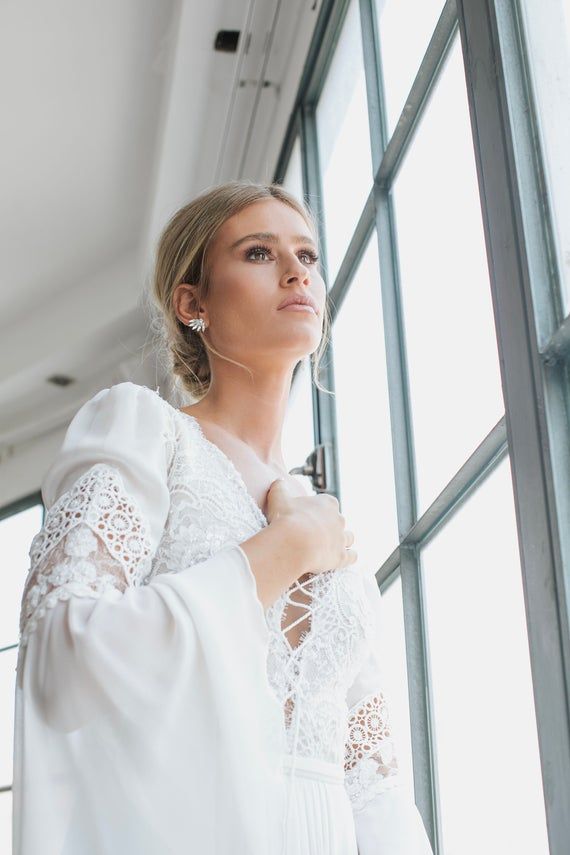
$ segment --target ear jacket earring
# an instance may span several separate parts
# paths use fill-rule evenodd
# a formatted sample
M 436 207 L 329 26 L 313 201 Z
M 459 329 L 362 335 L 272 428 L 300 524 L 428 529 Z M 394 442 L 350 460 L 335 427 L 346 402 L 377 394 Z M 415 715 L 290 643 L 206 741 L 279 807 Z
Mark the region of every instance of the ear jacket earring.
M 203 318 L 194 318 L 189 321 L 187 325 L 190 328 L 194 331 L 202 332 L 206 329 L 206 324 Z

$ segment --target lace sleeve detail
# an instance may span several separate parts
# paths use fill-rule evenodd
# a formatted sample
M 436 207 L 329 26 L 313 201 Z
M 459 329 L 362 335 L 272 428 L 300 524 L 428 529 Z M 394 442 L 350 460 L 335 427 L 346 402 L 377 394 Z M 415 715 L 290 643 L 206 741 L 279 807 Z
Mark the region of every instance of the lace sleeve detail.
M 345 784 L 354 810 L 360 810 L 379 793 L 397 786 L 399 781 L 397 757 L 389 719 L 389 711 L 384 692 L 378 691 L 368 695 L 348 711 L 348 733 L 345 750 Z
M 20 645 L 25 646 L 29 637 L 48 608 L 53 608 L 57 602 L 75 596 L 97 598 L 110 588 L 125 592 L 127 587 L 146 583 L 151 563 L 151 545 L 143 517 L 134 500 L 127 494 L 120 473 L 109 464 L 96 464 L 84 473 L 49 509 L 42 527 L 32 541 L 29 553 L 30 566 L 23 594 L 20 618 Z

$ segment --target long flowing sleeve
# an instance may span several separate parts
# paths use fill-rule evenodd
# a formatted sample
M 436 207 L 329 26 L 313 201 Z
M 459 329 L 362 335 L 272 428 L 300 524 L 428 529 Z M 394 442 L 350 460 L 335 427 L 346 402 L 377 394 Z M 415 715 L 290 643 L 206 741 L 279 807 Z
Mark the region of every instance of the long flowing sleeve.
M 382 597 L 374 575 L 365 575 L 364 582 L 371 617 L 369 639 L 366 657 L 347 693 L 348 716 L 345 752 L 345 785 L 352 804 L 359 855 L 434 855 L 419 811 L 410 794 L 401 784 L 398 763 L 398 750 L 393 733 L 390 712 L 390 699 L 386 684 L 382 659 L 385 641 Z
M 179 855 L 182 851 L 267 853 L 281 820 L 283 785 L 279 771 L 281 710 L 264 677 L 268 631 L 248 558 L 238 544 L 227 546 L 206 560 L 175 573 L 152 574 L 152 561 L 168 518 L 170 502 L 168 475 L 173 446 L 172 419 L 157 393 L 129 382 L 99 392 L 78 411 L 41 486 L 47 515 L 30 548 L 30 567 L 22 599 L 15 707 L 13 810 L 13 855 Z

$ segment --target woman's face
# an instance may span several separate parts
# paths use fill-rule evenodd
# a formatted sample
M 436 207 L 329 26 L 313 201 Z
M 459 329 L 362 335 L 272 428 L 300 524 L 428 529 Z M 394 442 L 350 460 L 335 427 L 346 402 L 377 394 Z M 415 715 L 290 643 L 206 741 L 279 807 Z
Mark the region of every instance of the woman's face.
M 321 339 L 326 288 L 319 271 L 315 241 L 304 218 L 287 204 L 273 198 L 255 202 L 227 220 L 219 230 L 210 246 L 207 259 L 210 287 L 205 305 L 211 344 L 223 354 L 254 364 L 257 356 L 263 356 L 265 364 L 283 365 L 283 355 L 294 362 L 317 349 Z M 305 295 L 312 298 L 317 308 L 317 315 L 310 311 L 279 309 L 280 302 L 293 295 Z

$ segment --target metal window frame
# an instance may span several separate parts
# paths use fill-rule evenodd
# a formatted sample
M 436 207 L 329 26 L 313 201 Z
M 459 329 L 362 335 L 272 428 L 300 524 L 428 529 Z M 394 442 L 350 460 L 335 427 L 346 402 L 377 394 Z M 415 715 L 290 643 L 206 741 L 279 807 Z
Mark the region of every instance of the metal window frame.
M 333 321 L 348 291 L 374 228 L 378 242 L 399 534 L 400 543 L 375 574 L 382 591 L 401 573 L 409 691 L 415 797 L 435 852 L 442 850 L 429 665 L 420 551 L 509 453 L 513 485 L 550 852 L 554 855 L 565 853 L 570 835 L 570 437 L 570 318 L 562 317 L 561 290 L 552 244 L 554 239 L 520 17 L 517 0 L 446 0 L 394 132 L 388 137 L 375 0 L 353 0 L 359 3 L 374 177 L 369 194 L 329 294 Z M 498 421 L 427 509 L 417 518 L 416 479 L 409 389 L 391 187 L 454 38 L 461 41 L 486 244 L 506 415 Z M 324 233 L 315 116 L 316 108 L 350 0 L 324 1 L 274 179 L 279 182 L 287 161 L 291 134 L 301 136 L 306 194 L 313 205 L 317 198 L 320 228 Z M 315 389 L 315 443 L 326 439 L 335 445 L 334 407 L 322 407 L 322 394 Z M 329 490 L 339 496 L 339 471 Z
M 42 505 L 44 516 L 45 514 L 45 508 L 43 505 L 41 490 L 37 490 L 30 494 L 14 501 L 4 506 L 0 507 L 0 522 L 37 505 Z
M 479 182 L 483 201 L 483 217 L 500 360 L 517 524 L 533 686 L 550 852 L 555 855 L 567 852 L 570 835 L 570 617 L 569 610 L 570 560 L 570 466 L 568 322 L 563 319 L 559 273 L 554 261 L 552 220 L 544 176 L 544 159 L 539 144 L 537 113 L 533 99 L 520 10 L 518 0 L 458 0 L 457 5 Z

